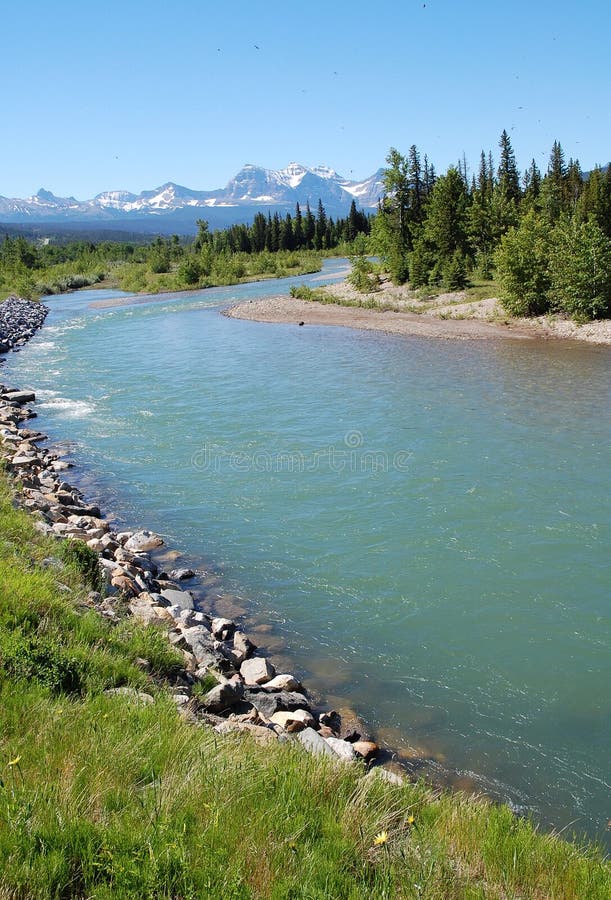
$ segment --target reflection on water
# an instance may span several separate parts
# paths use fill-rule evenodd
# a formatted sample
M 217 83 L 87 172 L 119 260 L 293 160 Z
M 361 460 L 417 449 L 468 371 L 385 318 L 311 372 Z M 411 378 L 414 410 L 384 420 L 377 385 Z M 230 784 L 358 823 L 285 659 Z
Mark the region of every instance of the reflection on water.
M 75 459 L 90 476 L 88 491 L 127 522 L 154 528 L 208 573 L 205 587 L 223 614 L 244 616 L 260 640 L 330 703 L 349 707 L 402 755 L 428 759 L 430 771 L 453 770 L 456 784 L 484 786 L 560 828 L 570 822 L 601 837 L 607 820 L 609 717 L 609 535 L 610 351 L 566 342 L 456 342 L 401 338 L 335 328 L 272 326 L 223 318 L 214 305 L 282 291 L 278 284 L 266 283 L 105 310 L 87 308 L 93 293 L 53 300 L 49 324 L 24 352 L 8 359 L 3 377 L 40 393 L 40 425 L 54 437 L 76 441 Z

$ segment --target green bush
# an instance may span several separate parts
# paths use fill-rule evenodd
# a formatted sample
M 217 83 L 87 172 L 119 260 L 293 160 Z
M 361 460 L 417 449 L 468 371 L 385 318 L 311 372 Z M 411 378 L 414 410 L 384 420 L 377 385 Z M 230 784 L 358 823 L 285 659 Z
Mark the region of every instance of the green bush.
M 350 257 L 352 268 L 347 280 L 358 292 L 368 293 L 379 290 L 379 280 L 378 267 L 365 256 L 360 254 L 355 256 Z
M 502 288 L 501 302 L 506 310 L 515 316 L 533 316 L 542 314 L 550 310 L 550 292 L 551 284 L 548 268 L 550 247 L 549 226 L 531 210 L 521 221 L 518 227 L 511 227 L 503 237 L 495 256 L 497 276 Z
M 5 676 L 17 679 L 33 680 L 48 688 L 55 693 L 79 693 L 82 687 L 83 663 L 70 655 L 55 637 L 24 634 L 19 628 L 10 632 L 4 631 L 0 632 L 0 668 Z
M 61 546 L 61 556 L 63 561 L 76 572 L 81 575 L 87 585 L 95 590 L 101 590 L 104 579 L 97 554 L 83 541 L 76 539 L 68 538 Z
M 554 229 L 549 268 L 552 300 L 555 308 L 579 320 L 585 321 L 611 315 L 611 242 L 597 224 L 591 221 L 581 222 L 564 220 Z

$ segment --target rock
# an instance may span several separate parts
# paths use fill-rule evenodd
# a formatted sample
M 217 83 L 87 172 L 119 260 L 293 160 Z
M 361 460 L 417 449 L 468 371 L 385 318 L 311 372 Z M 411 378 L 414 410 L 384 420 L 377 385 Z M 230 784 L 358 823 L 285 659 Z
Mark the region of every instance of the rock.
M 20 405 L 35 401 L 35 393 L 31 391 L 21 391 L 16 390 L 7 392 L 3 397 L 3 400 Z
M 348 742 L 335 737 L 326 737 L 325 739 L 327 743 L 336 754 L 343 760 L 347 762 L 354 762 L 356 759 L 356 753 L 354 749 L 354 745 Z
M 325 739 L 320 736 L 313 728 L 307 727 L 298 734 L 298 739 L 307 751 L 315 755 L 325 755 L 336 759 L 337 756 L 333 749 L 329 746 Z
M 305 709 L 298 709 L 291 711 L 278 711 L 271 716 L 270 721 L 274 724 L 278 725 L 288 732 L 292 733 L 300 731 L 307 727 L 314 727 L 315 721 L 311 713 Z
M 125 541 L 124 546 L 126 550 L 138 553 L 145 552 L 159 547 L 163 545 L 163 539 L 151 531 L 146 530 L 142 530 L 134 533 Z
M 359 741 L 352 742 L 352 746 L 358 755 L 367 761 L 375 757 L 379 751 L 379 747 L 375 742 L 371 741 L 357 740 Z
M 132 615 L 137 619 L 147 625 L 160 622 L 154 608 L 149 601 L 137 597 L 129 602 L 129 608 Z
M 236 631 L 233 638 L 233 649 L 234 653 L 239 660 L 239 666 L 247 658 L 251 656 L 257 648 L 255 644 L 248 639 L 242 632 Z
M 128 699 L 141 704 L 151 704 L 155 701 L 150 694 L 125 686 L 105 690 L 104 693 L 108 695 L 122 696 Z
M 189 592 L 170 589 L 165 589 L 161 591 L 161 597 L 171 606 L 177 606 L 182 610 L 194 610 L 194 602 L 192 594 Z
M 378 766 L 371 768 L 366 777 L 377 777 L 382 779 L 389 783 L 397 786 L 401 786 L 406 783 L 407 779 L 399 774 L 382 767 Z
M 235 631 L 236 627 L 235 623 L 228 619 L 220 617 L 216 617 L 212 619 L 211 627 L 212 633 L 217 639 L 222 641 L 229 640 Z
M 190 579 L 195 576 L 195 572 L 188 568 L 182 568 L 170 571 L 170 578 L 176 581 L 180 581 Z
M 263 745 L 277 742 L 278 738 L 273 729 L 247 722 L 237 721 L 228 721 L 224 720 L 213 727 L 217 733 L 226 734 L 233 732 L 241 732 L 250 734 L 256 742 Z
M 187 705 L 190 701 L 190 697 L 187 694 L 181 693 L 179 694 L 174 694 L 172 698 L 175 704 L 179 707 Z
M 202 699 L 203 705 L 209 710 L 213 712 L 218 712 L 229 708 L 242 700 L 245 692 L 241 683 L 227 681 L 212 688 Z
M 198 662 L 207 660 L 212 655 L 212 644 L 209 631 L 203 625 L 197 625 L 182 630 L 183 636 L 188 646 Z
M 272 664 L 266 659 L 260 657 L 245 660 L 240 667 L 240 673 L 247 684 L 254 685 L 260 685 L 270 680 L 275 675 L 275 670 Z
M 282 711 L 292 711 L 298 709 L 308 709 L 309 705 L 307 700 L 303 694 L 292 692 L 269 692 L 264 689 L 247 688 L 244 694 L 244 698 L 259 712 L 261 716 L 268 720 L 277 712 Z
M 339 734 L 341 729 L 341 717 L 334 709 L 326 712 L 321 713 L 319 717 L 319 722 L 324 725 L 330 727 L 335 734 Z
M 294 676 L 289 674 L 279 674 L 266 683 L 266 688 L 270 690 L 299 691 L 301 687 L 300 683 L 296 680 Z
M 138 594 L 140 590 L 133 580 L 126 575 L 116 573 L 112 575 L 111 581 L 111 585 L 116 588 L 122 593 L 134 596 Z

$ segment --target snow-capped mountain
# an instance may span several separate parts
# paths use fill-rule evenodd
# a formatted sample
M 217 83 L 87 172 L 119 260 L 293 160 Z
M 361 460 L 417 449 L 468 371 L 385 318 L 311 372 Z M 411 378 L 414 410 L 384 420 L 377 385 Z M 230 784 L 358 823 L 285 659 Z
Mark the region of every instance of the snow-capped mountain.
M 125 190 L 106 191 L 89 200 L 79 201 L 73 197 L 61 198 L 43 189 L 28 199 L 11 199 L 0 196 L 0 222 L 85 222 L 135 226 L 152 217 L 159 219 L 155 226 L 160 230 L 173 230 L 180 226 L 193 228 L 196 219 L 206 217 L 214 227 L 230 221 L 250 220 L 256 211 L 293 211 L 297 201 L 304 209 L 308 202 L 314 212 L 320 199 L 328 214 L 334 216 L 346 215 L 353 200 L 364 210 L 375 208 L 383 192 L 382 169 L 362 182 L 348 180 L 327 166 L 308 167 L 292 162 L 285 169 L 271 170 L 249 164 L 244 166 L 228 183 L 224 189 L 198 191 L 169 182 L 153 190 L 144 191 L 137 195 Z

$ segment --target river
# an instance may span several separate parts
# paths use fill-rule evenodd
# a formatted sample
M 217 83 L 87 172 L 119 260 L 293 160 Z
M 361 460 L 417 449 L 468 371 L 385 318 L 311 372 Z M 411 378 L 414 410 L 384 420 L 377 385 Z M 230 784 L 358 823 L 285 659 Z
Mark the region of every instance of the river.
M 337 706 L 352 706 L 375 733 L 402 754 L 428 758 L 424 770 L 504 798 L 545 825 L 604 839 L 609 814 L 610 677 L 609 652 L 611 445 L 610 349 L 559 341 L 458 341 L 397 337 L 348 329 L 264 324 L 223 318 L 218 309 L 232 302 L 286 292 L 290 284 L 340 278 L 343 263 L 327 260 L 323 274 L 173 296 L 128 299 L 125 305 L 98 308 L 91 303 L 126 297 L 119 292 L 89 291 L 49 299 L 48 323 L 22 352 L 7 357 L 1 380 L 37 391 L 39 426 L 55 441 L 68 441 L 78 477 L 91 495 L 128 525 L 149 527 L 213 573 L 208 584 L 220 607 L 240 614 L 280 661 Z

